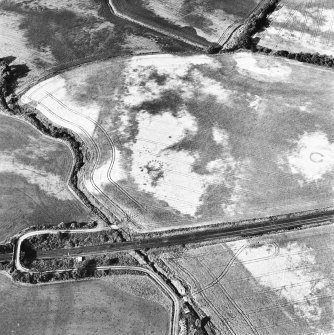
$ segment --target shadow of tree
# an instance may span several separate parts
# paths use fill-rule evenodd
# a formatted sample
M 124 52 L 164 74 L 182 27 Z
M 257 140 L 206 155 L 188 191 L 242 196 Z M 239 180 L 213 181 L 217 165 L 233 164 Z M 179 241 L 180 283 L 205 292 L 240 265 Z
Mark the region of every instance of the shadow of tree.
M 3 63 L 7 65 L 6 70 L 8 73 L 5 80 L 5 86 L 1 89 L 3 89 L 3 93 L 5 96 L 9 96 L 9 95 L 14 93 L 18 85 L 18 80 L 22 78 L 26 77 L 30 70 L 30 68 L 25 64 L 17 64 L 11 65 L 16 59 L 16 57 L 12 56 L 5 56 L 7 57 L 0 58 L 0 64 Z
M 28 240 L 24 240 L 21 245 L 20 256 L 20 260 L 25 267 L 29 267 L 36 258 L 37 254 L 36 251 Z

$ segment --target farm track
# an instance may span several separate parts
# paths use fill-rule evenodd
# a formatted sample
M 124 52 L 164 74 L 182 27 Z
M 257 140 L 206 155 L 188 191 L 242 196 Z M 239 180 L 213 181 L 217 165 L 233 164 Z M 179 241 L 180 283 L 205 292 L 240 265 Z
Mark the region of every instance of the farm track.
M 201 297 L 207 305 L 218 317 L 222 323 L 226 328 L 223 329 L 224 333 L 227 331 L 231 334 L 233 335 L 237 335 L 237 334 L 233 329 L 229 321 L 224 314 L 219 311 L 218 309 L 211 301 L 204 292 L 201 295 Z M 189 271 L 183 266 L 178 263 L 174 263 L 177 267 L 189 277 L 196 286 L 200 286 L 200 284 L 196 277 Z
M 79 115 L 83 117 L 87 120 L 93 123 L 96 128 L 100 129 L 106 138 L 109 143 L 111 152 L 112 152 L 112 158 L 108 169 L 107 176 L 108 180 L 112 185 L 116 187 L 122 192 L 134 203 L 140 208 L 145 211 L 146 211 L 145 207 L 138 201 L 133 197 L 123 188 L 111 178 L 111 173 L 115 160 L 115 147 L 114 143 L 111 138 L 103 127 L 97 122 L 92 119 L 88 116 L 86 116 L 81 113 L 75 111 L 67 106 L 61 101 L 52 94 L 55 92 L 49 93 L 51 92 L 46 92 L 47 95 L 67 110 L 74 114 Z
M 236 334 L 226 316 L 223 312 L 218 309 L 205 292 L 207 289 L 191 291 L 193 295 L 199 295 L 205 302 L 209 308 L 211 308 L 231 334 Z M 258 335 L 257 328 L 254 326 L 249 318 L 243 311 L 230 295 L 225 288 L 220 282 L 213 279 L 216 283 L 213 285 L 217 285 L 226 298 L 244 320 L 249 327 L 253 334 Z M 173 262 L 183 272 L 192 280 L 195 285 L 200 287 L 200 284 L 195 275 L 189 272 L 185 267 L 180 265 L 179 263 Z M 209 275 L 214 278 L 209 268 L 208 268 L 202 264 L 199 259 L 196 259 L 198 266 L 206 270 Z M 236 317 L 233 312 L 228 312 L 229 318 L 234 319 Z
M 226 289 L 219 279 L 217 282 L 217 286 L 219 289 L 224 295 L 230 303 L 244 320 L 250 329 L 253 334 L 258 335 L 259 335 L 255 327 L 250 319 L 244 312 L 241 308 L 231 296 Z M 199 261 L 199 263 L 209 274 L 213 279 L 214 281 L 216 280 L 214 275 L 212 274 L 211 269 L 204 265 Z
M 86 118 L 86 119 L 94 124 L 94 127 L 98 127 L 104 134 L 109 142 L 112 154 L 112 158 L 111 163 L 108 170 L 107 177 L 109 182 L 113 185 L 117 184 L 119 189 L 121 187 L 112 180 L 111 176 L 110 176 L 115 156 L 114 144 L 110 137 L 102 126 L 89 117 L 82 114 L 71 109 L 49 92 L 44 92 L 47 94 L 38 101 L 48 112 L 75 127 L 78 127 L 92 143 L 96 153 L 97 153 L 97 160 L 90 171 L 89 179 L 92 184 L 96 190 L 100 193 L 119 211 L 123 214 L 123 218 L 135 218 L 135 214 L 125 212 L 122 208 L 107 195 L 102 189 L 98 187 L 93 179 L 95 171 L 101 160 L 101 151 L 97 143 L 92 136 L 90 136 L 86 130 L 82 127 L 72 122 L 60 117 L 44 104 L 41 102 L 44 98 L 48 97 L 52 99 L 63 108 L 75 114 Z M 142 210 L 146 212 L 146 209 L 128 193 L 122 189 L 121 191 Z M 34 91 L 32 90 L 31 94 L 27 95 L 29 100 Z M 108 208 L 102 204 L 103 208 L 104 206 L 108 212 Z M 81 135 L 76 132 L 79 137 Z M 38 89 L 42 86 L 38 86 L 37 89 Z M 82 137 L 82 141 L 85 142 L 85 141 Z M 98 203 L 100 202 L 96 199 L 95 199 Z M 93 195 L 89 192 L 92 197 Z M 112 213 L 113 215 L 116 213 Z
M 234 264 L 238 257 L 244 250 L 248 245 L 246 245 L 246 244 L 239 248 L 237 252 L 235 252 L 233 256 L 224 268 L 222 272 L 208 284 L 199 290 L 194 292 L 194 294 L 198 294 L 203 292 L 204 291 L 209 289 L 215 285 L 221 282 L 224 277 L 226 276 L 230 269 Z M 267 257 L 265 257 L 269 259 L 276 256 L 279 252 L 279 248 L 277 244 L 275 246 L 275 251 L 274 255 Z
M 96 184 L 93 177 L 94 172 L 96 169 L 96 167 L 100 161 L 101 157 L 101 153 L 99 148 L 95 141 L 94 140 L 86 131 L 83 127 L 78 126 L 83 133 L 89 138 L 97 155 L 97 161 L 93 163 L 93 167 L 90 171 L 89 178 L 89 180 L 95 189 L 101 194 L 109 201 L 111 205 L 116 207 L 112 199 L 109 198 Z M 40 101 L 39 103 L 50 113 L 57 117 L 63 121 L 73 125 L 77 127 L 77 125 L 72 122 L 67 120 L 60 117 Z M 94 199 L 98 204 L 99 202 L 101 206 L 105 208 L 108 213 L 108 208 L 96 199 Z M 122 208 L 121 211 L 123 212 Z
M 93 187 L 97 190 L 102 194 L 104 194 L 102 190 L 100 192 L 100 190 L 97 185 L 96 186 L 91 176 L 91 174 L 94 172 L 91 172 L 90 176 L 90 180 L 92 183 Z M 100 152 L 98 147 L 94 141 L 95 140 L 92 140 L 93 146 L 97 154 L 99 158 L 100 156 Z M 40 103 L 43 107 L 44 108 L 50 113 L 58 117 L 58 115 L 57 115 L 51 111 L 48 107 L 41 102 Z M 85 133 L 85 130 L 82 128 L 81 130 Z M 104 205 L 100 203 L 101 206 L 104 207 Z M 67 120 L 64 119 L 62 120 L 67 122 Z M 87 136 L 89 136 L 88 134 L 87 132 Z M 108 201 L 112 201 L 111 199 Z M 60 116 L 59 118 L 61 119 Z M 73 124 L 74 126 L 74 123 Z M 94 166 L 95 168 L 95 165 Z

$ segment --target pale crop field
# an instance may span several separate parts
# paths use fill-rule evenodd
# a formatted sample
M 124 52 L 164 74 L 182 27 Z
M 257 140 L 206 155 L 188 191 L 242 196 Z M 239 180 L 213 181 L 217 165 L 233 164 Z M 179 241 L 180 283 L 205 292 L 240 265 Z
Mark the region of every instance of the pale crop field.
M 89 211 L 76 197 L 69 188 L 68 181 L 74 159 L 69 148 L 64 143 L 43 135 L 27 123 L 0 113 L 0 196 L 1 200 L 0 217 L 0 242 L 28 227 L 38 225 L 56 225 L 63 221 L 67 222 L 74 221 L 87 221 L 90 216 Z
M 270 23 L 269 27 L 262 32 L 254 36 L 260 38 L 259 45 L 276 50 L 285 50 L 296 53 L 301 52 L 317 53 L 332 56 L 334 56 L 334 4 L 332 0 L 319 1 L 307 0 L 309 1 L 295 0 L 282 0 L 277 10 L 269 17 Z
M 334 301 L 333 297 L 334 289 L 333 239 L 334 227 L 330 226 L 320 227 L 219 244 L 180 250 L 176 252 L 167 252 L 161 255 L 167 265 L 174 271 L 175 277 L 184 281 L 190 285 L 192 295 L 204 311 L 212 317 L 212 321 L 221 333 L 229 331 L 233 334 L 239 334 L 274 335 L 278 334 L 293 335 L 330 335 L 334 333 L 333 312 Z
M 28 287 L 15 284 L 8 278 L 0 272 L 0 321 L 3 334 L 17 334 L 27 335 L 44 334 L 46 330 L 55 335 L 99 334 L 103 335 L 112 334 L 118 335 L 129 334 L 143 334 L 166 335 L 170 333 L 171 303 L 159 289 L 159 287 L 148 278 L 136 275 L 129 276 L 117 275 L 97 280 L 53 283 L 48 285 L 43 285 Z
M 166 54 L 133 57 L 84 66 L 49 79 L 32 88 L 22 98 L 22 103 L 31 104 L 54 123 L 72 129 L 87 145 L 91 154 L 80 179 L 82 188 L 102 208 L 120 218 L 130 218 L 138 229 L 148 230 L 254 218 L 333 206 L 334 121 L 331 107 L 333 102 L 332 87 L 334 80 L 333 71 L 278 58 L 242 52 L 232 55 L 210 56 L 206 55 L 180 56 Z M 330 84 L 324 87 L 323 79 Z

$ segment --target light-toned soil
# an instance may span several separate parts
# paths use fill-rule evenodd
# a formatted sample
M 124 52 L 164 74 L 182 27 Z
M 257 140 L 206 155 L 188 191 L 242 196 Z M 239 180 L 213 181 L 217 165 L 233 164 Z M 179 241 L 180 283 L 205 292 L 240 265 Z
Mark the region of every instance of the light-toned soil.
M 89 211 L 74 195 L 69 189 L 67 183 L 73 163 L 73 158 L 69 148 L 63 143 L 42 135 L 29 124 L 0 113 L 0 196 L 1 200 L 0 217 L 0 241 L 4 240 L 19 232 L 23 229 L 33 225 L 56 225 L 63 221 L 87 221 L 89 217 Z
M 22 102 L 31 104 L 52 121 L 77 132 L 90 147 L 93 155 L 83 181 L 85 189 L 104 206 L 121 218 L 128 214 L 142 229 L 158 229 L 176 226 L 254 218 L 333 206 L 333 166 L 334 158 L 333 135 L 332 96 L 333 71 L 276 58 L 242 53 L 212 57 L 206 55 L 186 56 L 160 55 L 135 57 L 86 66 L 52 78 L 41 83 L 23 96 Z M 324 80 L 330 84 L 324 87 Z
M 268 18 L 271 22 L 269 27 L 262 32 L 254 36 L 260 38 L 259 45 L 276 50 L 285 50 L 296 53 L 301 52 L 317 53 L 332 56 L 334 56 L 334 4 L 332 0 L 319 1 L 307 0 L 309 1 L 295 0 L 282 0 L 278 9 Z
M 211 316 L 213 322 L 223 334 L 229 329 L 232 333 L 240 335 L 245 334 L 269 335 L 274 334 L 296 335 L 315 334 L 330 335 L 334 333 L 333 295 L 334 291 L 333 236 L 334 230 L 333 226 L 321 227 L 232 242 L 225 244 L 208 245 L 194 249 L 166 253 L 161 256 L 167 264 L 176 274 L 176 278 L 180 278 L 191 285 L 193 296 L 204 311 Z
M 25 287 L 14 284 L 4 275 L 0 273 L 0 292 L 1 296 L 0 305 L 0 317 L 3 334 L 22 334 L 26 335 L 45 334 L 73 335 L 80 334 L 120 334 L 141 334 L 154 334 L 158 335 L 169 334 L 170 307 L 161 303 L 165 300 L 157 301 L 156 297 L 161 296 L 158 287 L 147 278 L 143 279 L 139 276 L 134 275 L 130 280 L 130 285 L 135 286 L 135 281 L 138 280 L 137 285 L 142 285 L 141 290 L 146 290 L 148 295 L 138 294 L 135 289 L 128 291 L 128 277 L 120 275 L 114 277 L 90 281 L 61 283 L 31 287 Z

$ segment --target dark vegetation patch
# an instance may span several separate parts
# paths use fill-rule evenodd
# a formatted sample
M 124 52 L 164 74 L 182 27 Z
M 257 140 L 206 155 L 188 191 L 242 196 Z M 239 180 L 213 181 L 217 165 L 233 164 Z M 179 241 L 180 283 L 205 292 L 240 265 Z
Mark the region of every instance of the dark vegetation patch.
M 147 77 L 147 81 L 155 81 L 159 86 L 163 86 L 166 82 L 168 78 L 168 75 L 164 74 L 159 74 L 157 70 L 155 69 L 152 70 L 148 78 Z
M 151 185 L 153 186 L 157 186 L 159 181 L 159 180 L 164 178 L 164 175 L 163 164 L 155 160 L 151 160 L 153 161 L 148 162 L 145 166 L 141 167 L 141 171 L 144 171 L 144 169 L 149 176 L 151 180 Z
M 132 108 L 133 113 L 137 113 L 143 110 L 147 112 L 152 115 L 156 115 L 166 111 L 170 111 L 174 117 L 177 117 L 180 107 L 183 102 L 181 95 L 175 90 L 169 89 L 162 92 L 158 98 L 147 101 L 145 101 L 139 105 Z
M 41 272 L 62 270 L 75 271 L 78 278 L 99 277 L 101 276 L 101 271 L 97 267 L 121 266 L 137 266 L 139 265 L 136 259 L 132 257 L 129 253 L 125 252 L 115 252 L 113 253 L 107 253 L 99 255 L 93 256 L 86 256 L 80 261 L 76 258 L 69 257 L 63 258 L 41 259 L 35 259 L 30 263 L 28 267 L 30 271 L 36 271 Z
M 322 55 L 318 53 L 314 53 L 302 52 L 296 53 L 284 50 L 275 50 L 265 47 L 258 45 L 259 41 L 257 38 L 254 38 L 250 44 L 243 46 L 251 51 L 256 52 L 263 54 L 281 57 L 299 61 L 300 62 L 311 64 L 328 67 L 334 67 L 334 57 L 327 55 Z
M 47 251 L 57 249 L 69 249 L 84 246 L 89 246 L 109 243 L 120 242 L 121 240 L 118 232 L 114 230 L 109 230 L 105 231 L 91 232 L 84 233 L 80 233 L 62 232 L 60 231 L 56 234 L 47 234 L 37 235 L 26 239 L 33 247 L 37 251 Z
M 205 193 L 201 196 L 201 200 L 203 204 L 198 209 L 196 215 L 202 218 L 208 219 L 209 218 L 217 218 L 217 216 L 221 216 L 223 218 L 226 214 L 224 213 L 224 209 L 221 205 L 228 204 L 232 195 L 234 190 L 233 187 L 227 187 L 225 184 L 212 184 L 207 187 Z

